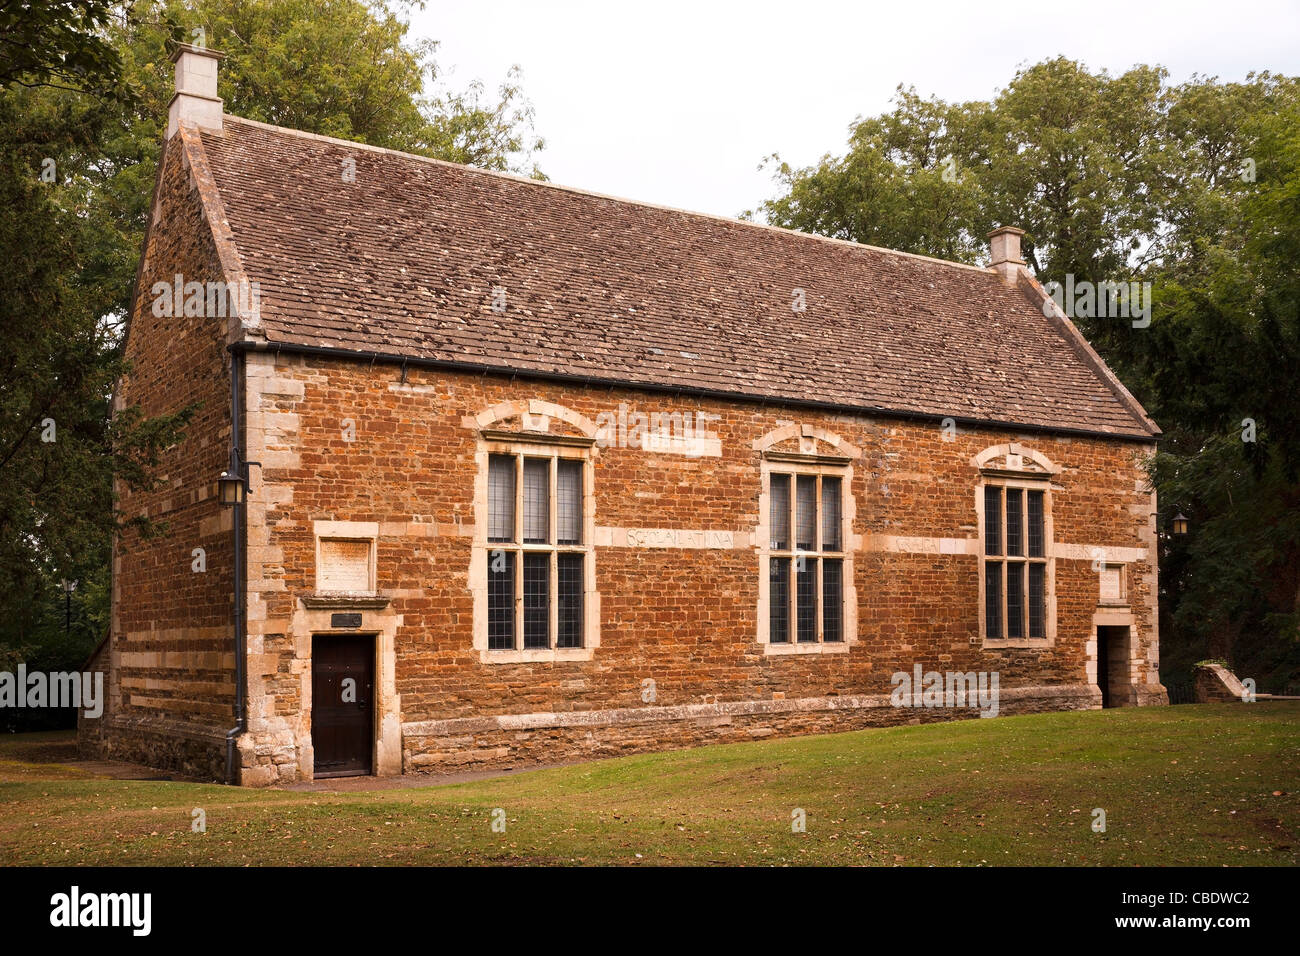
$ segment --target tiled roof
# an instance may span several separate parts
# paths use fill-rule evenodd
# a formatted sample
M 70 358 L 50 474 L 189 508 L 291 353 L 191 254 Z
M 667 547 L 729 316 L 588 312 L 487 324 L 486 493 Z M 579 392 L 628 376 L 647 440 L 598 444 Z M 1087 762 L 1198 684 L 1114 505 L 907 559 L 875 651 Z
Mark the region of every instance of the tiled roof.
M 243 269 L 259 286 L 263 330 L 269 343 L 326 347 L 617 382 L 713 391 L 765 398 L 1140 437 L 1155 431 L 1037 306 L 993 271 L 753 224 L 622 200 L 225 117 L 223 133 L 202 133 L 201 141 Z M 492 311 L 495 288 L 505 289 L 505 314 Z M 803 290 L 806 311 L 793 311 L 796 290 Z M 355 182 L 344 178 L 354 162 Z

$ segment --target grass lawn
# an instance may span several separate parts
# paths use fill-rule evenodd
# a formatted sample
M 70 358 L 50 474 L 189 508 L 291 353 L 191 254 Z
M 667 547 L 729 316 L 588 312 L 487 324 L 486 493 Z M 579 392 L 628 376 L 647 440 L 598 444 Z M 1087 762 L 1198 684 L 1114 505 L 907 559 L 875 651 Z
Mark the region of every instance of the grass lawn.
M 729 745 L 600 761 L 466 784 L 345 793 L 244 790 L 214 785 L 103 779 L 57 759 L 72 760 L 68 734 L 0 737 L 0 865 L 518 864 L 1215 865 L 1295 865 L 1300 859 L 1300 803 L 1296 793 L 1300 758 L 1300 705 L 1264 702 L 1065 713 L 966 721 Z M 191 832 L 192 809 L 205 810 L 207 833 Z M 490 816 L 496 807 L 505 811 L 506 831 L 492 832 Z M 1092 831 L 1094 807 L 1106 811 L 1106 832 Z M 795 808 L 806 813 L 806 833 L 791 832 Z

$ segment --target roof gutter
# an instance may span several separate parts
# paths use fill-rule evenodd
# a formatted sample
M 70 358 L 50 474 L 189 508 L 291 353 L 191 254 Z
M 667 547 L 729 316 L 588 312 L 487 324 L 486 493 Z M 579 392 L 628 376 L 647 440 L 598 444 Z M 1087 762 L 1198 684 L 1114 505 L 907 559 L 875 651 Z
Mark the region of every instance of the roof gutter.
M 629 380 L 510 368 L 454 360 L 423 358 L 390 353 L 298 344 L 239 341 L 227 347 L 233 353 L 287 353 L 345 360 L 427 368 L 481 375 L 500 375 L 588 387 L 618 387 L 666 394 L 683 395 L 722 401 L 745 401 L 768 405 L 776 405 L 939 424 L 950 419 L 959 426 L 996 428 L 1042 434 L 1086 437 L 1145 444 L 1158 443 L 1161 434 L 1135 435 L 1094 430 L 982 419 L 804 399 L 784 398 L 757 394 L 687 386 L 640 382 Z

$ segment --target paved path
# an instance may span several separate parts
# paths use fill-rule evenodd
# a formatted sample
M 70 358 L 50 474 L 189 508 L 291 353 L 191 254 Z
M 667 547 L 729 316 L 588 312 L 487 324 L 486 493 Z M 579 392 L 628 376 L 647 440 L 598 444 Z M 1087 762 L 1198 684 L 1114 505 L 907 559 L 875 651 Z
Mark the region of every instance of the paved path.
M 455 773 L 416 773 L 382 777 L 368 776 L 338 777 L 290 784 L 280 789 L 295 791 L 324 792 L 351 792 L 444 786 L 509 776 L 528 771 L 564 766 L 569 764 L 554 763 L 533 765 L 503 770 L 479 771 L 466 771 Z

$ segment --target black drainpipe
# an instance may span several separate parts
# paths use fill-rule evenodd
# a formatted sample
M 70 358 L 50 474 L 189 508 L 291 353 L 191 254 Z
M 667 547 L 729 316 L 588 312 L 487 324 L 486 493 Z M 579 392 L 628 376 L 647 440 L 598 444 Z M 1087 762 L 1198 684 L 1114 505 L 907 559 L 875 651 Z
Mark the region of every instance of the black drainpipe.
M 245 479 L 245 493 L 240 503 L 233 507 L 233 618 L 235 637 L 235 725 L 226 733 L 226 783 L 236 784 L 235 760 L 236 738 L 246 731 L 245 698 L 245 625 L 246 599 L 244 592 L 243 566 L 244 556 L 244 521 L 247 493 L 247 475 L 240 445 L 241 431 L 240 386 L 243 356 L 238 350 L 231 350 L 231 422 L 230 473 Z

